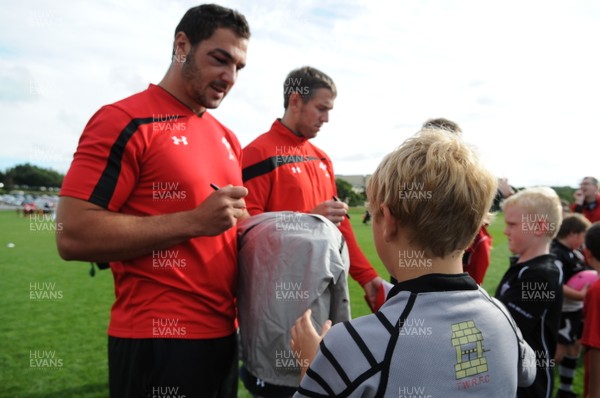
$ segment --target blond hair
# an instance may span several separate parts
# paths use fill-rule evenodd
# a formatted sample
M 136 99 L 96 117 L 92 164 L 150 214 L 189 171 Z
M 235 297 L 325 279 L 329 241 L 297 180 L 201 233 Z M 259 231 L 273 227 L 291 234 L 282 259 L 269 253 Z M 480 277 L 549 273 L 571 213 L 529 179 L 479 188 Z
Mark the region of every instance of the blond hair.
M 504 200 L 502 207 L 504 210 L 513 206 L 520 206 L 524 211 L 521 221 L 529 223 L 544 222 L 543 230 L 549 239 L 553 239 L 557 234 L 562 221 L 562 207 L 559 196 L 553 189 L 546 187 L 533 187 L 519 191 L 515 194 Z
M 381 214 L 381 206 L 386 205 L 401 227 L 407 228 L 409 242 L 423 250 L 428 256 L 443 257 L 468 247 L 474 238 L 490 208 L 497 188 L 497 179 L 483 166 L 475 153 L 459 136 L 440 129 L 423 129 L 386 156 L 370 179 L 368 186 L 368 199 L 374 214 Z

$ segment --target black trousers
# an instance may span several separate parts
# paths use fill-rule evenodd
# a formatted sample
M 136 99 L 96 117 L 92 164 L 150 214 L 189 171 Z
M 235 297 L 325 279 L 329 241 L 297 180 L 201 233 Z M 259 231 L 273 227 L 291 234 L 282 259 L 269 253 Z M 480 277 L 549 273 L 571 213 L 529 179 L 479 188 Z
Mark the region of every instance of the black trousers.
M 238 363 L 236 334 L 222 338 L 201 340 L 197 339 L 123 339 L 109 336 L 108 345 L 110 398 L 205 398 L 237 398 L 237 371 Z

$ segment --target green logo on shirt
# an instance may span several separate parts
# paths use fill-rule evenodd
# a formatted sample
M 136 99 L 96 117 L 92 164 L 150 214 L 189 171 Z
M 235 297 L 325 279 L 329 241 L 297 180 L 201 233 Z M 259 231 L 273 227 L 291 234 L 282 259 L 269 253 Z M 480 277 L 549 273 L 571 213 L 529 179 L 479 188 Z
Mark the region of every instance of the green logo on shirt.
M 456 379 L 460 379 L 484 373 L 488 371 L 488 366 L 487 361 L 484 355 L 483 338 L 481 331 L 475 325 L 473 320 L 452 324 L 452 344 L 456 351 L 456 362 L 455 367 Z

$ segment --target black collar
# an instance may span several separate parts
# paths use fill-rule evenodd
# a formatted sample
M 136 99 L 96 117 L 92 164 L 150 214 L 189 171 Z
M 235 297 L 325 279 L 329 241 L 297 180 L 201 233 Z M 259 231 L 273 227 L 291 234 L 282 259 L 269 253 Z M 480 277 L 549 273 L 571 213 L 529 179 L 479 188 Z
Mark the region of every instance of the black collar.
M 454 274 L 441 274 L 429 274 L 402 282 L 397 283 L 389 292 L 387 297 L 388 299 L 403 291 L 409 291 L 415 293 L 437 292 L 444 291 L 475 290 L 479 288 L 476 282 L 470 277 L 468 273 Z

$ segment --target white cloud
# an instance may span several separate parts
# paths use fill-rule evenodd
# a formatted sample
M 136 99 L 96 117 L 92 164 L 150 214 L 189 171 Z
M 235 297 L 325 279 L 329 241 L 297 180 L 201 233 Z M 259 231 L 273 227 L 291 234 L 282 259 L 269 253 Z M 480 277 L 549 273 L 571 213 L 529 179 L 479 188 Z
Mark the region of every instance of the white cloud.
M 465 131 L 464 138 L 478 146 L 486 163 L 496 174 L 508 177 L 514 185 L 563 184 L 575 185 L 583 175 L 600 175 L 596 154 L 598 142 L 594 114 L 598 107 L 600 61 L 595 57 L 596 38 L 600 36 L 600 7 L 592 1 L 569 2 L 565 0 L 491 3 L 472 0 L 457 2 L 437 0 L 386 1 L 370 2 L 365 0 L 253 1 L 223 1 L 246 15 L 252 30 L 247 66 L 229 96 L 214 114 L 237 133 L 242 144 L 247 144 L 283 114 L 281 89 L 287 71 L 308 63 L 332 75 L 340 91 L 329 122 L 314 141 L 334 159 L 337 174 L 372 173 L 380 158 L 417 130 L 425 119 L 443 116 L 457 121 Z M 47 154 L 45 164 L 66 172 L 69 158 L 88 119 L 103 104 L 114 102 L 159 81 L 169 65 L 174 28 L 186 9 L 197 4 L 189 1 L 163 2 L 156 0 L 123 2 L 116 1 L 14 2 L 4 6 L 0 22 L 0 116 L 4 122 L 0 134 L 0 169 Z

